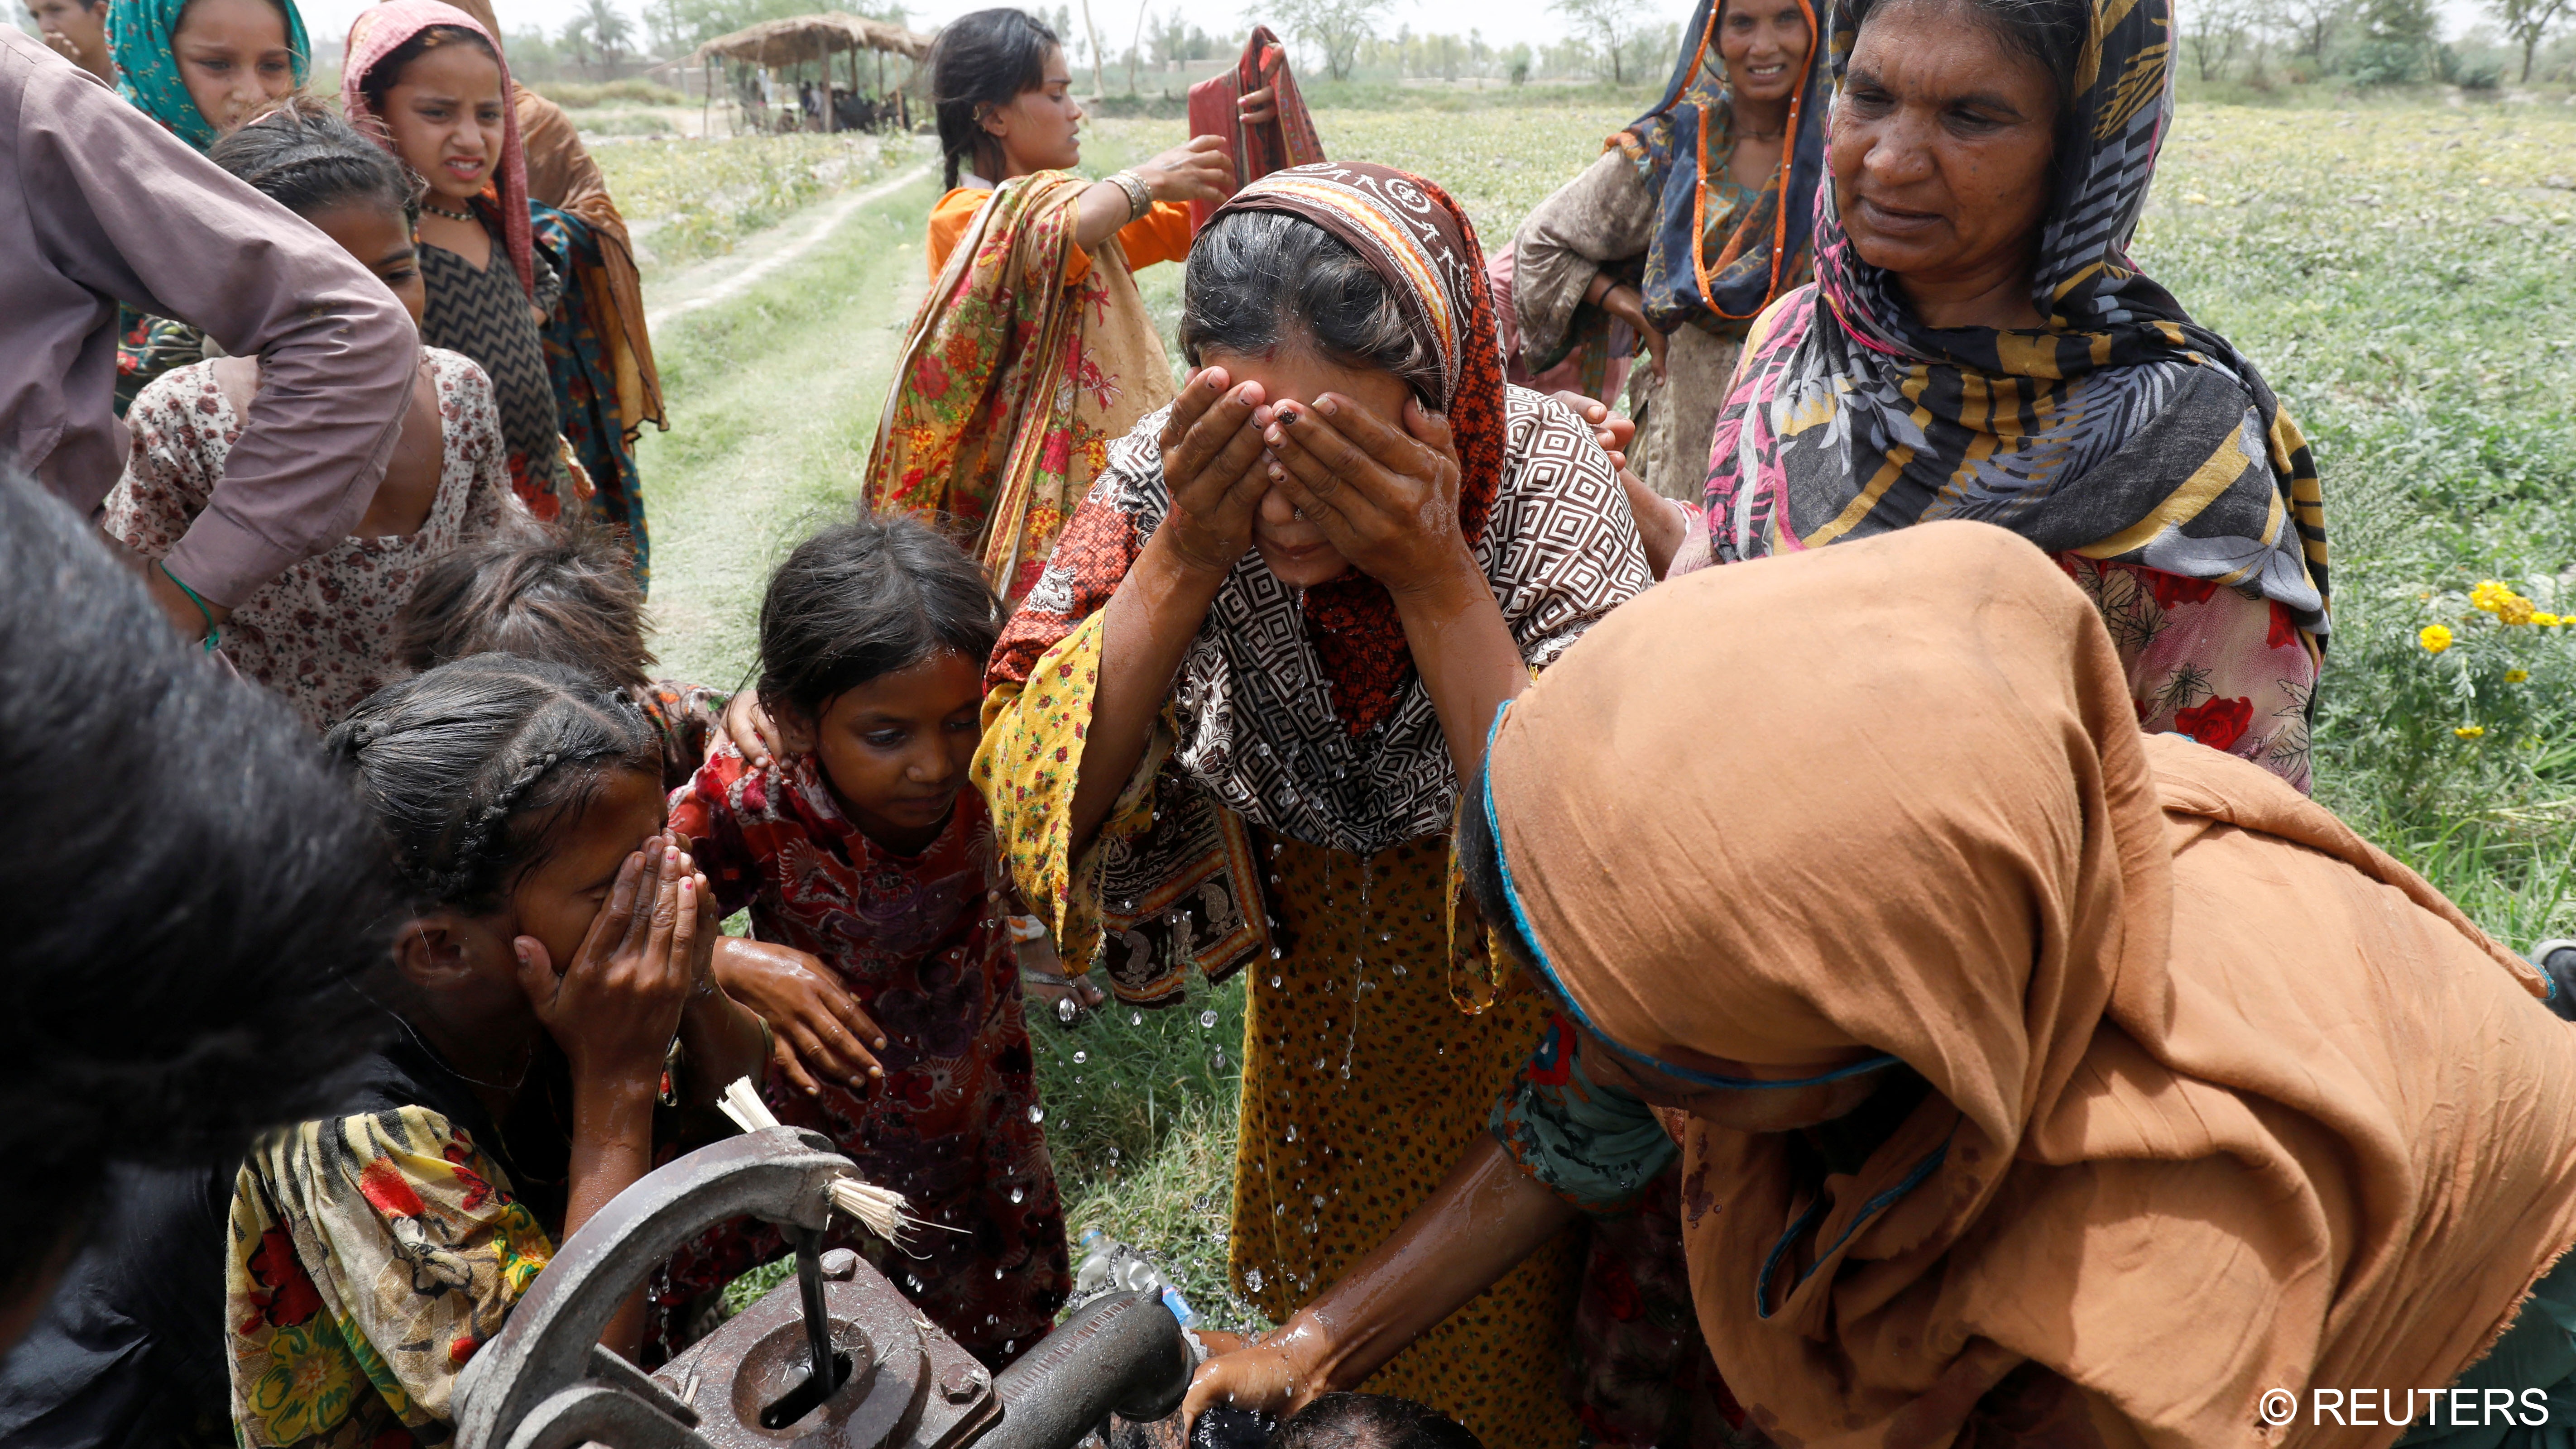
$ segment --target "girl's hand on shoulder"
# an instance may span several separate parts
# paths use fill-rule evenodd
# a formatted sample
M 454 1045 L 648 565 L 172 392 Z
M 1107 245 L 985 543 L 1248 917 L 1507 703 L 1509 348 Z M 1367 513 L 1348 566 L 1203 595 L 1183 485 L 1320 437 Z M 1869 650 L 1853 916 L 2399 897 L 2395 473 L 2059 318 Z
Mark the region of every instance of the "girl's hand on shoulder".
M 783 751 L 774 724 L 759 702 L 757 689 L 745 688 L 736 692 L 727 702 L 721 720 L 724 735 L 752 769 L 767 769 Z
M 624 863 L 608 898 L 571 961 L 558 972 L 542 943 L 530 935 L 516 938 L 518 977 L 533 1011 L 570 1060 L 575 1084 L 617 1084 L 653 1092 L 699 970 L 706 884 L 682 849 L 658 833 Z
M 1220 199 L 1232 190 L 1235 169 L 1221 137 L 1200 134 L 1132 169 L 1158 201 L 1171 202 Z
M 872 1050 L 883 1051 L 888 1039 L 831 970 L 812 955 L 782 945 L 727 937 L 716 957 L 715 978 L 725 993 L 763 1017 L 773 1027 L 773 1064 L 802 1094 L 820 1096 L 819 1077 L 861 1095 L 885 1074 Z
M 1160 435 L 1162 459 L 1171 510 L 1154 537 L 1167 539 L 1183 565 L 1217 577 L 1231 570 L 1251 542 L 1255 514 L 1269 485 L 1263 466 L 1264 443 L 1256 421 L 1263 412 L 1264 391 L 1256 381 L 1233 386 L 1225 369 L 1212 367 L 1193 373 L 1175 402 Z
M 1353 399 L 1328 391 L 1312 403 L 1284 402 L 1276 408 L 1263 436 L 1271 456 L 1268 477 L 1312 521 L 1351 564 L 1397 593 L 1436 587 L 1478 570 L 1459 526 L 1460 470 L 1448 422 L 1408 395 L 1399 427 L 1390 424 Z

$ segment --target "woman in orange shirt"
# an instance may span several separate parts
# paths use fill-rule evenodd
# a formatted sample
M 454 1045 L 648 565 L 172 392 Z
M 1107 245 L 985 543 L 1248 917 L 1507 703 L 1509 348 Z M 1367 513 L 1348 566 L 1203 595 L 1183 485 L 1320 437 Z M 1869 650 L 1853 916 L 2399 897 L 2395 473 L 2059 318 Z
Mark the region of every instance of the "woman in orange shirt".
M 1014 603 L 1036 579 L 1066 518 L 1105 463 L 1108 444 L 1174 395 L 1170 364 L 1129 269 L 1186 257 L 1192 233 L 1185 201 L 1221 198 L 1233 189 L 1234 173 L 1222 139 L 1203 135 L 1102 181 L 1078 177 L 1080 104 L 1071 97 L 1069 67 L 1054 31 L 1019 9 L 990 9 L 965 15 L 942 29 L 931 58 L 931 80 L 949 188 L 927 224 L 932 285 L 913 324 L 871 455 L 865 490 L 870 506 L 953 519 L 995 588 Z M 1263 87 L 1240 101 L 1246 121 L 1269 120 L 1273 93 Z

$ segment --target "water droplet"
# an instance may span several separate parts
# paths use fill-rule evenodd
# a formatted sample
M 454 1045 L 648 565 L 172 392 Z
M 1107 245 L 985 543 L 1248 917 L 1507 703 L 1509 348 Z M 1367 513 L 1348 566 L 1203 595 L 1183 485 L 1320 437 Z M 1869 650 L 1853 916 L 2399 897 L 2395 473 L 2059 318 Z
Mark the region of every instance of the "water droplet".
M 1261 1291 L 1263 1284 L 1263 1276 L 1260 1270 L 1256 1267 L 1247 1270 L 1244 1281 L 1248 1290 L 1257 1293 Z
M 1056 1007 L 1056 1016 L 1060 1022 L 1069 1024 L 1074 1021 L 1078 1011 L 1077 1005 L 1071 997 L 1067 996 L 1058 1000 Z
M 1121 1155 L 1120 1150 L 1117 1146 L 1113 1145 L 1107 1149 L 1107 1156 L 1109 1160 L 1114 1163 L 1118 1161 Z
M 1297 1128 L 1293 1123 L 1286 1126 L 1284 1140 L 1290 1143 L 1297 1141 Z
M 1042 1106 L 1033 1103 L 1028 1109 L 1027 1114 L 1028 1121 L 1033 1124 L 1042 1123 L 1045 1114 Z
M 1270 957 L 1274 960 L 1278 960 L 1283 958 L 1283 948 L 1274 945 L 1270 950 Z
M 1142 1022 L 1141 1012 L 1131 1012 L 1130 1022 L 1132 1027 L 1140 1027 Z
M 1087 1062 L 1087 1051 L 1082 1050 L 1078 1050 L 1073 1053 L 1072 1058 L 1073 1062 L 1077 1064 L 1082 1064 Z
M 1010 1191 L 1009 1200 L 1014 1204 L 1021 1204 L 1024 1200 L 1024 1189 L 1015 1185 Z
M 916 1276 L 906 1273 L 905 1282 L 907 1292 L 918 1293 L 923 1290 L 923 1284 Z
M 1199 1019 L 1199 1023 L 1203 1029 L 1213 1028 L 1217 1021 L 1217 1013 L 1212 1009 L 1202 1010 Z
M 1405 965 L 1400 960 L 1392 965 L 1392 973 L 1399 978 L 1409 975 Z
M 1015 1352 L 1016 1344 L 1016 1340 L 1006 1340 L 1005 1351 L 1006 1355 Z
M 1228 1067 L 1228 1059 L 1223 1049 L 1219 1048 L 1214 1053 L 1212 1059 L 1212 1069 L 1221 1072 Z
M 1269 984 L 1272 988 L 1276 989 L 1282 987 L 1282 979 L 1281 975 L 1274 973 L 1268 978 Z
M 996 1281 L 1000 1281 L 1005 1275 L 1005 1271 L 1000 1268 L 996 1268 L 993 1272 L 993 1276 Z M 993 1317 L 988 1316 L 987 1321 L 988 1323 L 996 1321 Z

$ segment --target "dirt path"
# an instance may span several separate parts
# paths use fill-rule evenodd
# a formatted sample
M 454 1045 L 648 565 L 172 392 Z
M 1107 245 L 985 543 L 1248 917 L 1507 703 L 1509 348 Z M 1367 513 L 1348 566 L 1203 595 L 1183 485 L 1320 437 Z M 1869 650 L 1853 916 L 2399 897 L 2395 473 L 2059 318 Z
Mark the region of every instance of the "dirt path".
M 731 253 L 697 263 L 651 285 L 647 313 L 647 327 L 657 333 L 677 318 L 735 298 L 780 269 L 794 266 L 859 210 L 882 201 L 927 177 L 932 167 L 925 162 L 883 182 L 818 205 L 793 220 L 754 237 Z
M 927 281 L 922 249 L 924 217 L 937 192 L 937 180 L 924 167 L 826 205 L 727 257 L 648 287 L 647 304 L 670 411 L 671 431 L 646 433 L 638 446 L 654 548 L 651 611 L 663 675 L 731 688 L 752 668 L 758 593 L 777 558 L 817 521 L 851 505 L 887 388 L 894 357 Z

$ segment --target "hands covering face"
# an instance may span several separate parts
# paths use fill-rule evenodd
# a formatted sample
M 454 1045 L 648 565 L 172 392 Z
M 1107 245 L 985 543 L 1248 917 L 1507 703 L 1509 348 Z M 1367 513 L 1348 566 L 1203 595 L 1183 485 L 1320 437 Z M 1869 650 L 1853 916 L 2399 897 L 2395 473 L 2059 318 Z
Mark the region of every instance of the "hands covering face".
M 1223 367 L 1207 367 L 1192 376 L 1166 423 L 1162 440 L 1174 545 L 1191 566 L 1223 572 L 1262 534 L 1263 551 L 1286 582 L 1303 586 L 1340 572 L 1338 567 L 1315 577 L 1311 556 L 1322 551 L 1280 536 L 1281 501 L 1292 523 L 1308 525 L 1336 558 L 1399 591 L 1427 582 L 1467 555 L 1457 516 L 1461 471 L 1446 418 L 1425 408 L 1402 384 L 1368 389 L 1402 396 L 1393 418 L 1342 390 L 1319 390 L 1311 400 L 1272 397 L 1258 380 L 1235 385 Z M 1356 375 L 1362 385 L 1383 375 Z

